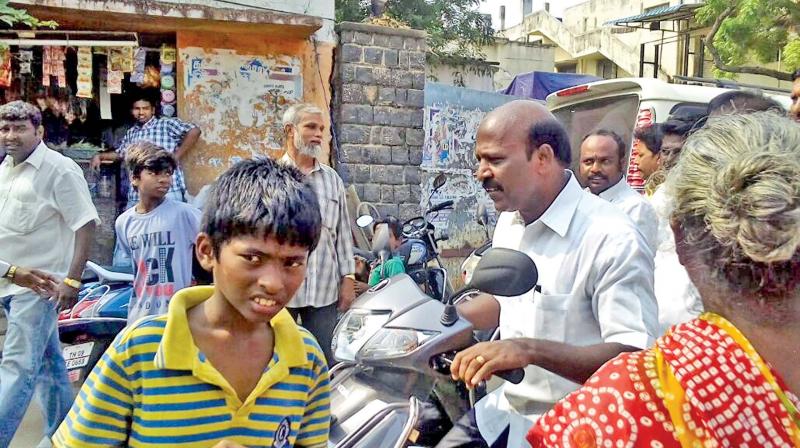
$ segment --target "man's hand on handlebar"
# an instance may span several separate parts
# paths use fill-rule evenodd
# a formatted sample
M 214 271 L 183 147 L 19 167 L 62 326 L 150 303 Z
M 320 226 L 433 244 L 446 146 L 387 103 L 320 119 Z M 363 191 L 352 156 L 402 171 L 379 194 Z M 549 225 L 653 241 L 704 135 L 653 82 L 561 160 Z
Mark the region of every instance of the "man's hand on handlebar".
M 460 352 L 456 355 L 450 367 L 452 379 L 464 381 L 468 388 L 473 388 L 481 382 L 490 379 L 495 372 L 506 371 L 514 369 L 523 369 L 532 363 L 530 357 L 529 339 L 509 339 L 505 340 L 479 343 Z

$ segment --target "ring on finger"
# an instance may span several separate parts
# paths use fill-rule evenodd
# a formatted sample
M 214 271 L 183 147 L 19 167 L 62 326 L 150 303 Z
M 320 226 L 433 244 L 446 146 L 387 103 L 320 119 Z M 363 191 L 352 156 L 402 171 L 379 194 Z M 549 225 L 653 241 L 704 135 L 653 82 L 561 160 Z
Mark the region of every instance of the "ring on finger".
M 486 362 L 485 358 L 481 355 L 479 355 L 474 359 L 480 364 L 484 364 Z

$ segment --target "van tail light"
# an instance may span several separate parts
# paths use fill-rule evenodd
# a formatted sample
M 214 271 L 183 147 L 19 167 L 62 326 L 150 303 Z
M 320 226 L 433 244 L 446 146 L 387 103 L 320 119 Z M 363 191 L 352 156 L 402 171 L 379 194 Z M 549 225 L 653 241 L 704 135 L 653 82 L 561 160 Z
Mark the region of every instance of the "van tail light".
M 635 161 L 638 154 L 637 145 L 638 147 L 638 140 L 634 138 L 632 139 L 631 152 L 627 174 L 627 182 L 633 189 L 641 193 L 644 192 L 645 181 L 639 168 Z M 654 108 L 641 108 L 638 113 L 636 123 L 636 129 L 654 125 L 656 121 L 655 112 Z
M 571 96 L 583 93 L 589 91 L 590 89 L 589 85 L 581 85 L 572 87 L 561 90 L 555 93 L 557 97 L 564 97 Z

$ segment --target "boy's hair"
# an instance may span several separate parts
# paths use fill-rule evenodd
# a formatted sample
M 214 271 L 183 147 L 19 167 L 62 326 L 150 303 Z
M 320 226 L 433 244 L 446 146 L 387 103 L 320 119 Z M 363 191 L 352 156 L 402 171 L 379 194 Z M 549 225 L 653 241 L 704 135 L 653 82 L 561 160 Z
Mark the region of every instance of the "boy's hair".
M 142 140 L 127 146 L 125 161 L 126 166 L 132 178 L 138 178 L 143 170 L 149 170 L 157 174 L 167 171 L 174 172 L 177 168 L 177 163 L 173 154 L 150 142 Z
M 320 238 L 321 226 L 321 215 L 316 195 L 297 168 L 281 164 L 269 158 L 261 158 L 252 160 L 244 160 L 234 165 L 219 177 L 215 183 L 205 207 L 200 231 L 209 235 L 214 253 L 218 258 L 223 244 L 239 236 L 275 237 L 279 243 L 308 247 L 309 252 L 315 248 Z
M 23 101 L 13 101 L 0 106 L 0 120 L 11 121 L 30 121 L 34 128 L 38 128 L 42 122 L 41 112 L 38 107 Z
M 662 139 L 662 131 L 660 125 L 651 125 L 637 128 L 634 132 L 634 137 L 637 139 L 642 141 L 653 154 L 657 154 L 661 151 Z

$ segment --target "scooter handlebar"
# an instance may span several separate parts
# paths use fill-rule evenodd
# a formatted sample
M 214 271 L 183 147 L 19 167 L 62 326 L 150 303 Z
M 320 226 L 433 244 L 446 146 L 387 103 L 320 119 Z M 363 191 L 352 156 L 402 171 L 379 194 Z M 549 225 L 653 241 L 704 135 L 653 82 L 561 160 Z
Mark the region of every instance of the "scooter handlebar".
M 432 365 L 434 369 L 443 374 L 449 375 L 453 357 L 456 353 L 450 353 L 446 354 L 442 354 L 437 356 L 432 359 Z M 525 374 L 524 370 L 520 368 L 513 369 L 493 372 L 493 374 L 513 384 L 519 384 L 523 379 Z

